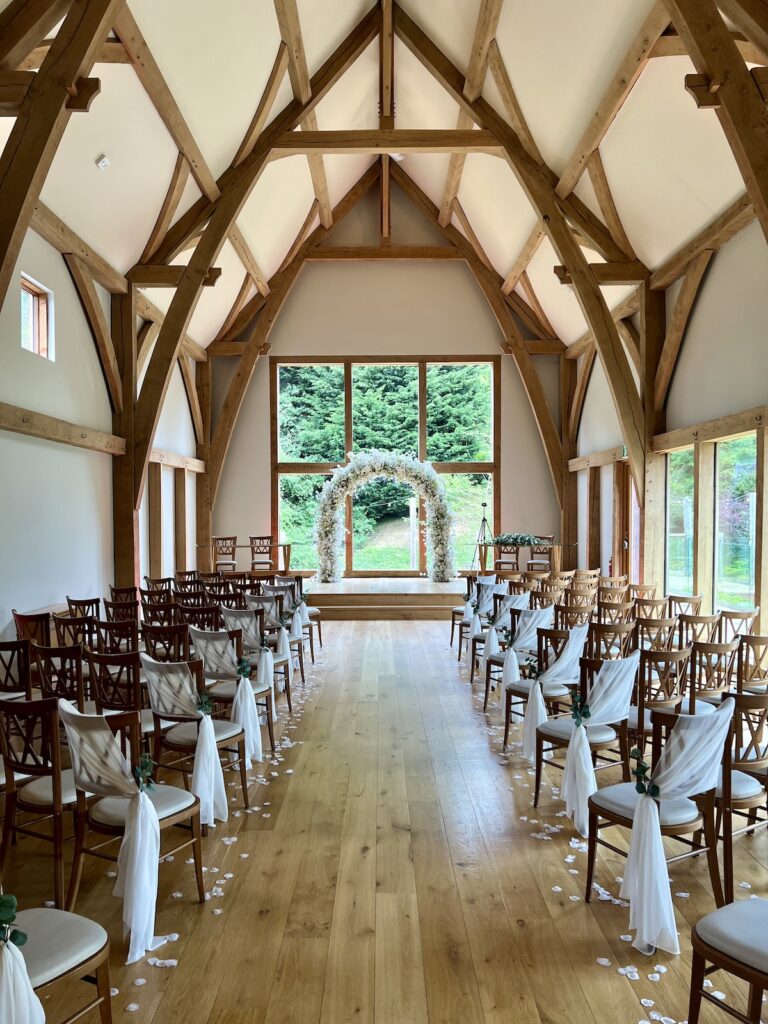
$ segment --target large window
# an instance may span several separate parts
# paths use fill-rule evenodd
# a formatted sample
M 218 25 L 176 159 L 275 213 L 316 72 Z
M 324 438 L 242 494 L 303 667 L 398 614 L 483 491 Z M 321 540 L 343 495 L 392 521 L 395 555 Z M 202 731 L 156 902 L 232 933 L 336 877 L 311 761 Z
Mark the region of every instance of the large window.
M 716 448 L 715 555 L 715 608 L 749 608 L 754 607 L 755 573 L 756 453 L 756 435 L 750 435 L 718 442 Z
M 313 532 L 319 492 L 329 472 L 345 462 L 346 454 L 375 448 L 427 458 L 443 476 L 455 522 L 457 566 L 468 569 L 478 558 L 475 543 L 484 510 L 494 533 L 498 528 L 498 359 L 437 361 L 404 357 L 378 363 L 342 359 L 282 361 L 272 358 L 273 533 L 292 545 L 292 565 L 299 569 L 317 568 Z M 415 574 L 426 572 L 424 510 L 410 487 L 382 478 L 360 490 L 347 505 L 347 573 L 393 572 Z
M 666 531 L 666 592 L 683 595 L 693 594 L 694 451 L 692 447 L 670 452 L 667 458 L 667 508 Z

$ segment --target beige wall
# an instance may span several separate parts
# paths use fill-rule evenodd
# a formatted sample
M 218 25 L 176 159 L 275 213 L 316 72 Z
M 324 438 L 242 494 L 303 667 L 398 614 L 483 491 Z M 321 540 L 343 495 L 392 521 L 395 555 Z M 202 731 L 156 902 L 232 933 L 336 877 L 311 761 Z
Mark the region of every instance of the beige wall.
M 498 354 L 500 331 L 481 292 L 463 262 L 395 263 L 306 264 L 270 336 L 271 355 L 382 355 L 405 355 Z M 534 418 L 511 357 L 502 357 L 501 397 L 501 528 L 558 533 L 558 508 Z M 268 360 L 260 360 L 246 394 L 225 465 L 214 515 L 214 532 L 246 536 L 250 533 L 270 533 L 269 395 Z M 394 238 L 405 241 L 433 241 L 431 226 L 410 215 L 402 200 L 395 199 Z M 333 240 L 358 243 L 370 240 L 370 209 L 364 205 L 341 224 Z M 558 360 L 552 357 L 537 357 L 536 362 L 553 410 L 558 404 Z M 234 360 L 216 359 L 214 377 L 214 416 L 218 413 L 234 368 Z

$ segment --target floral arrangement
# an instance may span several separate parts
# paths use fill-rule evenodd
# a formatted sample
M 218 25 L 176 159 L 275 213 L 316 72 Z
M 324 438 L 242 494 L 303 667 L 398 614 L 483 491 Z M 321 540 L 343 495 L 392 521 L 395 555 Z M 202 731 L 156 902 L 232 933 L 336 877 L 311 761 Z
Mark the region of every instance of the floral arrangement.
M 15 921 L 17 902 L 15 896 L 8 894 L 0 894 L 0 943 L 10 943 L 18 947 L 23 946 L 27 940 L 27 935 L 18 929 L 12 927 Z
M 504 546 L 524 547 L 537 546 L 545 543 L 542 539 L 535 535 L 523 533 L 505 533 L 494 537 L 492 541 L 493 545 Z
M 149 754 L 143 753 L 134 769 L 134 773 L 138 787 L 142 791 L 154 789 L 153 777 L 152 779 L 154 763 Z
M 572 697 L 571 716 L 577 727 L 585 724 L 587 719 L 591 717 L 590 709 L 585 697 L 578 693 L 574 693 Z
M 430 579 L 436 582 L 449 582 L 455 575 L 451 533 L 452 521 L 444 486 L 431 464 L 406 455 L 372 450 L 364 453 L 348 454 L 348 463 L 336 469 L 322 489 L 315 531 L 319 560 L 318 578 L 320 582 L 334 582 L 340 578 L 340 555 L 344 533 L 343 519 L 345 498 L 380 477 L 393 478 L 412 487 L 425 504 L 427 551 Z
M 658 786 L 652 783 L 648 774 L 649 770 L 649 766 L 643 759 L 642 751 L 638 748 L 633 748 L 630 753 L 630 757 L 635 760 L 636 766 L 631 773 L 635 779 L 635 788 L 638 793 L 648 795 L 654 798 L 658 798 L 660 793 Z

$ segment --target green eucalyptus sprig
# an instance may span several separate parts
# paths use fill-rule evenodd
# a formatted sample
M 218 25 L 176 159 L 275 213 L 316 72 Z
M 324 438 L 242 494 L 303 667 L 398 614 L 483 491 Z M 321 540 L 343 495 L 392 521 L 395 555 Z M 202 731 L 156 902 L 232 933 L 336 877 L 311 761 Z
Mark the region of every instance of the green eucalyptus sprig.
M 249 659 L 243 656 L 237 661 L 237 669 L 239 676 L 249 678 L 251 670 Z
M 512 642 L 513 630 L 509 627 L 502 627 L 498 632 L 503 642 L 506 646 L 510 646 Z
M 197 710 L 204 715 L 211 715 L 213 710 L 213 705 L 211 697 L 208 692 L 203 692 L 198 695 Z
M 571 715 L 578 728 L 588 720 L 591 715 L 590 709 L 585 697 L 580 694 L 576 693 L 572 695 Z
M 544 543 L 541 538 L 533 534 L 521 533 L 506 533 L 494 537 L 492 543 L 499 546 L 514 546 L 523 547 L 538 546 Z
M 0 943 L 10 943 L 18 947 L 23 946 L 27 940 L 27 935 L 20 930 L 12 927 L 16 917 L 17 903 L 15 896 L 8 894 L 0 894 Z
M 658 798 L 660 793 L 659 787 L 652 782 L 648 776 L 649 766 L 642 758 L 643 756 L 640 748 L 633 748 L 629 756 L 636 761 L 636 767 L 632 770 L 632 774 L 636 780 L 635 785 L 636 791 L 640 794 L 650 795 L 653 798 Z
M 134 770 L 135 777 L 139 787 L 140 791 L 149 790 L 153 788 L 154 784 L 152 778 L 154 763 L 149 754 L 144 753 L 141 756 L 137 765 Z

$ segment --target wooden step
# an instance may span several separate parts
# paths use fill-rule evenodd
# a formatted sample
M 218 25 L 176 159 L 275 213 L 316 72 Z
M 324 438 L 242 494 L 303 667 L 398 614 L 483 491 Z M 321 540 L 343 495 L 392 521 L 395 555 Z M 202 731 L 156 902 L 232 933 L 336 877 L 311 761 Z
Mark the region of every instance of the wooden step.
M 324 621 L 377 620 L 441 620 L 450 621 L 451 608 L 445 605 L 425 604 L 359 604 L 334 604 L 322 606 L 322 616 Z M 314 602 L 316 607 L 320 607 L 319 602 Z
M 310 591 L 307 595 L 308 604 L 325 609 L 338 606 L 364 606 L 368 605 L 409 607 L 430 606 L 449 610 L 463 602 L 463 592 L 431 593 L 381 592 L 357 593 Z

